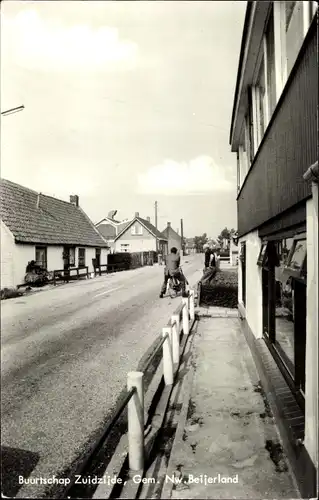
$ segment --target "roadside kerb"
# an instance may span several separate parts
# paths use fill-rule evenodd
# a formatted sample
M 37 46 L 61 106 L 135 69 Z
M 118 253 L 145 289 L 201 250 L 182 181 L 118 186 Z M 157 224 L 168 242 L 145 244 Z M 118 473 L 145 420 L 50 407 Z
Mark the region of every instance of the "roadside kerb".
M 162 348 L 163 357 L 158 369 L 154 376 L 158 380 L 158 370 L 162 370 L 162 378 L 164 378 L 165 385 L 161 399 L 153 417 L 151 431 L 145 438 L 144 419 L 145 413 L 144 398 L 142 391 L 144 372 L 129 372 L 128 377 L 128 388 L 135 389 L 134 397 L 124 401 L 120 408 L 122 412 L 127 404 L 129 405 L 128 420 L 128 433 L 122 437 L 107 468 L 108 475 L 113 474 L 119 477 L 124 464 L 128 457 L 129 465 L 129 476 L 139 473 L 142 475 L 144 470 L 145 458 L 150 453 L 152 445 L 162 425 L 172 389 L 175 376 L 178 370 L 180 358 L 176 359 L 180 349 L 180 337 L 182 333 L 186 341 L 195 321 L 194 290 L 190 290 L 189 297 L 185 298 L 173 314 L 167 326 L 163 328 L 157 344 L 144 369 L 145 372 L 152 362 L 157 352 Z M 94 493 L 93 498 L 109 498 L 115 486 L 101 483 Z M 182 323 L 182 332 L 178 331 Z M 136 377 L 135 382 L 132 380 Z

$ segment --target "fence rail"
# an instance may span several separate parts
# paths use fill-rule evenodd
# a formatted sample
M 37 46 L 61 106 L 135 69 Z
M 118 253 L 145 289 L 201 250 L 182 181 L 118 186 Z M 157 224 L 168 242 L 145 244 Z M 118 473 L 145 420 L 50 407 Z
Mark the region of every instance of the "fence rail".
M 122 262 L 117 262 L 119 263 L 107 264 L 101 264 L 98 266 L 93 266 L 95 276 L 98 275 L 100 276 L 105 273 L 114 272 L 123 270 L 127 269 L 127 265 L 126 264 Z
M 187 337 L 195 319 L 195 294 L 194 290 L 190 290 L 189 297 L 182 298 L 182 303 L 175 311 L 168 322 L 167 326 L 163 327 L 154 350 L 151 356 L 144 367 L 144 372 L 140 371 L 132 371 L 127 374 L 127 391 L 123 401 L 119 406 L 107 427 L 97 442 L 92 448 L 90 454 L 76 473 L 81 474 L 87 465 L 101 448 L 123 411 L 128 407 L 128 447 L 129 467 L 130 471 L 139 471 L 144 468 L 145 450 L 145 443 L 144 436 L 145 432 L 144 413 L 144 374 L 147 370 L 158 352 L 162 347 L 163 374 L 165 386 L 172 386 L 180 361 L 180 336 L 181 332 Z M 70 490 L 74 483 L 72 480 L 68 487 L 67 492 Z
M 79 279 L 82 277 L 88 277 L 89 273 L 88 270 L 88 266 L 83 266 L 85 267 L 76 267 L 67 269 L 55 270 L 53 272 L 53 281 L 54 285 L 56 285 L 56 281 L 69 281 L 75 279 Z M 77 274 L 71 274 L 75 272 Z

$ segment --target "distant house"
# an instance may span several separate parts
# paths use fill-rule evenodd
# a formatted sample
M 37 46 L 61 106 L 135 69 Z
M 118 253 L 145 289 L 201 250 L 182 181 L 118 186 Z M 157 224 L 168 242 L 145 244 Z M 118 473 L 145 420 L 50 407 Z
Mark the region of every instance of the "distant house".
M 176 247 L 180 252 L 182 249 L 182 239 L 180 235 L 171 227 L 171 222 L 167 222 L 167 226 L 164 231 L 162 231 L 163 236 L 167 239 L 168 243 L 168 248 L 169 252 L 172 247 Z
M 70 203 L 37 192 L 2 178 L 0 184 L 1 249 L 1 288 L 8 287 L 13 287 L 23 283 L 27 264 L 32 260 L 49 271 L 62 269 L 66 267 L 89 267 L 89 271 L 93 271 L 92 259 L 95 258 L 101 264 L 107 264 L 108 245 L 89 218 L 79 206 L 79 196 L 70 196 Z
M 167 249 L 168 241 L 158 229 L 150 222 L 150 218 L 142 219 L 137 211 L 134 218 L 119 232 L 114 241 L 116 252 L 130 252 L 153 251 L 157 251 L 165 256 L 167 253 Z
M 114 243 L 116 236 L 131 222 L 128 220 L 119 221 L 114 218 L 118 212 L 115 210 L 109 212 L 107 217 L 104 218 L 95 225 L 96 227 L 103 237 L 109 244 L 111 249 L 114 250 L 116 245 Z
M 186 238 L 185 249 L 186 254 L 192 254 L 196 253 L 196 249 L 195 242 L 194 238 Z

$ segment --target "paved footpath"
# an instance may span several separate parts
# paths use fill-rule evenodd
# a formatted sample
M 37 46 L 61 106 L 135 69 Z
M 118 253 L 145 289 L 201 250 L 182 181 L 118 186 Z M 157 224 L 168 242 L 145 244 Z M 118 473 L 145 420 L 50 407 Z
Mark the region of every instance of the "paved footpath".
M 301 498 L 299 494 L 285 456 L 282 451 L 276 425 L 259 383 L 258 374 L 239 322 L 236 310 L 212 307 L 199 309 L 200 319 L 194 345 L 193 358 L 194 374 L 190 391 L 190 401 L 187 420 L 181 438 L 174 443 L 168 467 L 168 471 L 183 479 L 182 483 L 170 488 L 166 486 L 166 498 L 180 499 L 185 498 L 227 499 L 234 498 L 256 499 Z
M 5 473 L 2 479 L 3 492 L 6 496 L 25 498 L 44 498 L 47 486 L 41 481 L 51 480 L 55 474 L 59 479 L 65 469 L 70 468 L 71 473 L 109 418 L 126 383 L 127 372 L 136 368 L 140 360 L 151 347 L 160 334 L 168 319 L 181 301 L 180 297 L 159 299 L 160 288 L 163 280 L 163 266 L 153 266 L 103 276 L 93 279 L 62 285 L 30 295 L 1 302 L 1 403 L 2 449 L 5 453 Z M 184 259 L 183 268 L 191 286 L 195 285 L 202 273 L 202 255 L 197 255 Z M 24 484 L 18 482 L 19 476 L 23 476 Z M 50 495 L 56 496 L 56 491 Z

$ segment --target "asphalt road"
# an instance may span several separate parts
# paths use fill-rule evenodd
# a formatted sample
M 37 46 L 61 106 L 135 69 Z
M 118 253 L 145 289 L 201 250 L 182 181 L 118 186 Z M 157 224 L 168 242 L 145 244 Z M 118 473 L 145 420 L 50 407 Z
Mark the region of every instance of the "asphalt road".
M 163 267 L 154 266 L 103 276 L 90 280 L 61 285 L 53 289 L 38 292 L 32 295 L 3 301 L 1 305 L 2 403 L 2 449 L 6 467 L 11 478 L 5 477 L 3 493 L 11 496 L 35 498 L 42 498 L 46 485 L 16 485 L 18 473 L 34 479 L 58 477 L 76 458 L 111 412 L 126 381 L 126 372 L 136 369 L 139 361 L 157 337 L 181 299 L 158 298 L 163 275 Z M 195 255 L 184 260 L 183 269 L 192 287 L 202 275 L 203 257 Z

